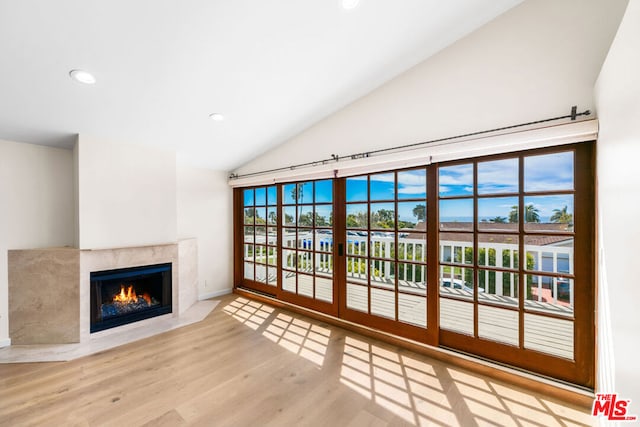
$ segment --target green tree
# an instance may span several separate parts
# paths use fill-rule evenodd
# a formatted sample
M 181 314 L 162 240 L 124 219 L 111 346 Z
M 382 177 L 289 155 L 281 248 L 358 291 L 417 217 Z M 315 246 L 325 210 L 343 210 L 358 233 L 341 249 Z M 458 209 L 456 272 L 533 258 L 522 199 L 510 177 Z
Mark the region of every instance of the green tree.
M 390 229 L 394 229 L 394 210 L 380 209 L 372 213 L 372 227 Z
M 550 218 L 550 221 L 554 223 L 559 223 L 572 225 L 573 221 L 573 215 L 568 212 L 568 206 L 566 205 L 561 209 L 554 209 L 553 214 Z
M 268 215 L 269 223 L 272 224 L 277 224 L 277 215 L 275 211 L 270 211 Z
M 358 212 L 355 214 L 348 214 L 346 219 L 346 223 L 347 227 L 352 228 L 366 228 L 367 224 L 367 216 L 366 212 Z
M 539 209 L 532 204 L 525 205 L 525 221 L 529 223 L 540 223 Z M 508 219 L 509 223 L 516 223 L 519 221 L 518 212 L 518 206 L 514 205 L 511 209 Z
M 414 218 L 415 216 L 418 222 L 423 221 L 426 219 L 426 205 L 422 204 L 417 204 L 413 209 L 412 211 Z

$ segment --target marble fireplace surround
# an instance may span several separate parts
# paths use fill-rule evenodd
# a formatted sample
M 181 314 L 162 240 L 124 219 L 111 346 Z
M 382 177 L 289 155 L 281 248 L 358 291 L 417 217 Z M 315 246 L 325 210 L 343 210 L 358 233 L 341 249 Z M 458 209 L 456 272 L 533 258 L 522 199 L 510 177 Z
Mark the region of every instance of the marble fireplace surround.
M 145 246 L 107 249 L 83 250 L 72 248 L 54 248 L 19 250 L 10 250 L 8 256 L 9 278 L 9 331 L 12 342 L 10 347 L 0 350 L 0 362 L 47 360 L 66 360 L 125 343 L 201 320 L 216 306 L 214 301 L 198 301 L 197 250 L 197 239 L 187 239 L 174 243 Z M 172 263 L 172 313 L 90 334 L 90 272 L 164 263 Z M 50 354 L 45 357 L 32 357 L 33 350 Z

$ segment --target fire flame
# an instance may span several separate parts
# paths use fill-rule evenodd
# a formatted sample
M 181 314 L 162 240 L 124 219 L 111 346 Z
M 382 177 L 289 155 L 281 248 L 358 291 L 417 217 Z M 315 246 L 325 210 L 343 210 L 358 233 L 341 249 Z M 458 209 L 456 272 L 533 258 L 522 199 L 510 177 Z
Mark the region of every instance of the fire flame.
M 128 286 L 125 292 L 125 284 L 121 285 L 121 289 L 120 293 L 116 294 L 113 299 L 114 302 L 129 303 L 137 303 L 139 298 L 137 295 L 135 290 L 132 285 Z M 144 293 L 141 297 L 143 299 L 147 302 L 148 305 L 151 305 L 152 301 L 150 296 L 148 293 Z

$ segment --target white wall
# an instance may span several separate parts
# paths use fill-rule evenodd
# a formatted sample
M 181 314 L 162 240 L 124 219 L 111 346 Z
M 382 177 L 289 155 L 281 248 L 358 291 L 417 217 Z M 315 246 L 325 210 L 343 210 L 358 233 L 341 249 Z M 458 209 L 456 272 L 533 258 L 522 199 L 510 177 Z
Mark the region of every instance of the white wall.
M 107 142 L 83 135 L 78 137 L 78 166 L 79 248 L 84 249 L 113 248 L 173 242 L 177 241 L 176 186 L 176 161 L 174 152 L 129 144 Z
M 68 150 L 0 140 L 0 347 L 8 341 L 8 291 L 7 250 L 72 245 L 74 233 L 73 170 L 72 152 Z
M 383 147 L 395 146 L 567 114 L 574 104 L 581 110 L 594 108 L 593 87 L 624 9 L 627 0 L 602 1 L 598 0 L 529 0 L 508 11 L 483 27 L 337 113 L 318 123 L 293 139 L 238 169 L 242 173 L 327 158 L 332 154 L 345 155 Z
M 600 127 L 600 134 L 597 147 L 600 251 L 600 268 L 605 274 L 600 283 L 600 343 L 610 344 L 600 353 L 599 374 L 602 391 L 617 392 L 624 398 L 632 399 L 632 413 L 640 416 L 640 368 L 638 364 L 638 356 L 640 349 L 640 316 L 638 306 L 640 299 L 640 281 L 637 270 L 638 258 L 636 251 L 640 236 L 640 175 L 638 168 L 640 151 L 640 0 L 631 0 L 610 51 L 600 73 L 595 90 Z
M 227 184 L 227 173 L 223 172 L 188 167 L 179 165 L 177 169 L 177 199 L 178 239 L 197 237 L 198 247 L 198 268 L 199 284 L 198 288 L 200 297 L 208 297 L 228 291 L 233 287 L 233 264 L 232 249 L 233 245 L 232 214 L 232 191 Z

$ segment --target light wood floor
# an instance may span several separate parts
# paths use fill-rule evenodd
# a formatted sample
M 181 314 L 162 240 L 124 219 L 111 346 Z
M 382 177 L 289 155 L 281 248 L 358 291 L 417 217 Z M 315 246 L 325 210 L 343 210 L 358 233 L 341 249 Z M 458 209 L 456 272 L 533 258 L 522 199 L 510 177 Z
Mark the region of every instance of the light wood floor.
M 356 426 L 413 425 L 466 426 L 483 425 L 546 426 L 589 425 L 595 422 L 586 411 L 488 379 L 396 347 L 235 295 L 228 295 L 204 321 L 114 349 L 68 362 L 0 365 L 0 426 L 49 425 L 179 426 L 184 425 L 222 426 L 299 426 L 303 425 Z

